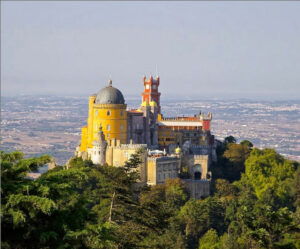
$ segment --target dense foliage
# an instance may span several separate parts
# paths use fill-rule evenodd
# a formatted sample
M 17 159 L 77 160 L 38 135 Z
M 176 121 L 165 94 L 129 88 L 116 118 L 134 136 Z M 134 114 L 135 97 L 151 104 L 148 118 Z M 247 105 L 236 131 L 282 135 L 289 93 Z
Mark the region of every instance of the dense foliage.
M 1 202 L 2 248 L 152 248 L 197 248 L 201 249 L 286 248 L 300 248 L 300 169 L 298 163 L 287 160 L 271 149 L 257 150 L 248 140 L 238 144 L 233 137 L 229 137 L 218 149 L 218 163 L 213 166 L 213 173 L 215 177 L 212 196 L 201 200 L 190 199 L 184 187 L 184 183 L 179 179 L 167 179 L 166 184 L 150 187 L 140 187 L 138 183 L 139 176 L 134 169 L 140 162 L 139 154 L 135 155 L 122 167 L 96 166 L 90 161 L 74 158 L 69 162 L 68 167 L 56 167 L 35 180 L 31 180 L 26 177 L 29 172 L 35 170 L 40 166 L 51 161 L 50 156 L 43 156 L 38 158 L 24 159 L 21 152 L 1 153 Z

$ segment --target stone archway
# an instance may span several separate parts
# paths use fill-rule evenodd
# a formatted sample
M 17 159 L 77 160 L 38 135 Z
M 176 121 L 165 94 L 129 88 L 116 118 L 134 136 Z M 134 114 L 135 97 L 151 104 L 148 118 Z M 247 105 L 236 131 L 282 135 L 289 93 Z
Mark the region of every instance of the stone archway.
M 193 171 L 193 176 L 194 180 L 200 180 L 202 177 L 202 168 L 200 164 L 196 164 L 195 166 L 194 164 Z
M 196 180 L 200 180 L 201 178 L 201 174 L 202 176 L 201 172 L 195 172 L 194 175 L 194 179 Z

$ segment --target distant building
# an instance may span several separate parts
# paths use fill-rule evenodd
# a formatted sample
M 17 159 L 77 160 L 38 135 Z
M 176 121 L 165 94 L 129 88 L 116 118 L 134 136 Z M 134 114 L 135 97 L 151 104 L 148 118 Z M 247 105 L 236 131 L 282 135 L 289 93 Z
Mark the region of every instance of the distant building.
M 120 90 L 112 86 L 112 81 L 95 95 L 91 95 L 89 99 L 89 113 L 87 121 L 87 126 L 82 127 L 82 132 L 81 143 L 76 150 L 76 156 L 86 159 L 90 159 L 96 164 L 102 165 L 106 163 L 113 166 L 123 166 L 130 156 L 138 151 L 141 151 L 142 162 L 139 168 L 142 183 L 150 185 L 163 184 L 167 178 L 175 178 L 180 177 L 183 170 L 186 169 L 185 180 L 187 189 L 190 191 L 192 197 L 197 199 L 209 195 L 209 187 L 212 176 L 209 170 L 211 163 L 216 160 L 214 137 L 210 132 L 210 123 L 212 119 L 212 114 L 205 115 L 202 113 L 189 117 L 177 117 L 169 118 L 165 117 L 161 114 L 160 97 L 161 93 L 158 90 L 160 79 L 159 77 L 153 78 L 151 75 L 150 78 L 143 77 L 144 91 L 142 94 L 142 103 L 138 109 L 127 109 L 123 95 Z

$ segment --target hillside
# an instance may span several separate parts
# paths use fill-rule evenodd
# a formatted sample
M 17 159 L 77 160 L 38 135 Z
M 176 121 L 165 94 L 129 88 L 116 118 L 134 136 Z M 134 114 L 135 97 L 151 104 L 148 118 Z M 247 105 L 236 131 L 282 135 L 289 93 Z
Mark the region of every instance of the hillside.
M 136 156 L 122 167 L 98 166 L 74 157 L 70 162 L 69 167 L 55 167 L 34 181 L 25 177 L 29 172 L 50 161 L 51 157 L 46 155 L 41 157 L 24 159 L 23 152 L 1 153 L 2 235 L 2 248 L 153 248 L 212 248 L 216 249 L 227 248 L 300 248 L 300 169 L 299 164 L 284 158 L 272 149 L 253 149 L 250 141 L 244 141 L 237 145 L 234 138 L 228 137 L 218 149 L 218 163 L 213 166 L 213 196 L 196 201 L 188 196 L 181 179 L 167 180 L 165 185 L 137 188 L 138 174 L 131 170 L 140 162 Z

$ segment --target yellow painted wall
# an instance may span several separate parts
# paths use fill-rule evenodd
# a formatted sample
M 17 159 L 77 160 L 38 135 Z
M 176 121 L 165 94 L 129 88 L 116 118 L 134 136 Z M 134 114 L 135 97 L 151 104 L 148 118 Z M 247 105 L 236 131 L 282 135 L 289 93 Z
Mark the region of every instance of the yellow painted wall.
M 87 148 L 92 148 L 93 141 L 97 138 L 100 125 L 101 124 L 106 139 L 114 139 L 120 140 L 121 144 L 125 144 L 127 141 L 127 119 L 126 104 L 95 104 L 96 95 L 91 95 L 89 98 L 89 113 L 87 123 L 87 127 L 82 127 L 82 133 L 80 151 L 87 151 Z M 109 115 L 107 114 L 109 110 Z
M 98 105 L 94 104 L 93 111 L 92 134 L 88 134 L 91 136 L 91 142 L 97 137 L 97 133 L 99 130 L 100 123 L 102 126 L 103 132 L 105 136 L 106 140 L 112 139 L 114 138 L 121 141 L 121 145 L 127 142 L 127 118 L 126 105 L 120 104 L 100 104 Z M 88 145 L 88 146 L 92 146 L 92 143 Z
M 151 185 L 156 185 L 156 163 L 155 159 L 149 158 L 148 157 L 147 166 L 147 183 Z
M 87 127 L 85 126 L 83 127 L 82 128 L 81 143 L 80 147 L 80 151 L 87 151 Z
M 87 147 L 91 148 L 92 146 L 93 138 L 94 137 L 90 135 L 93 134 L 93 117 L 94 109 L 93 111 L 94 104 L 96 97 L 96 95 L 93 95 L 89 97 L 89 113 L 88 118 L 87 131 Z

